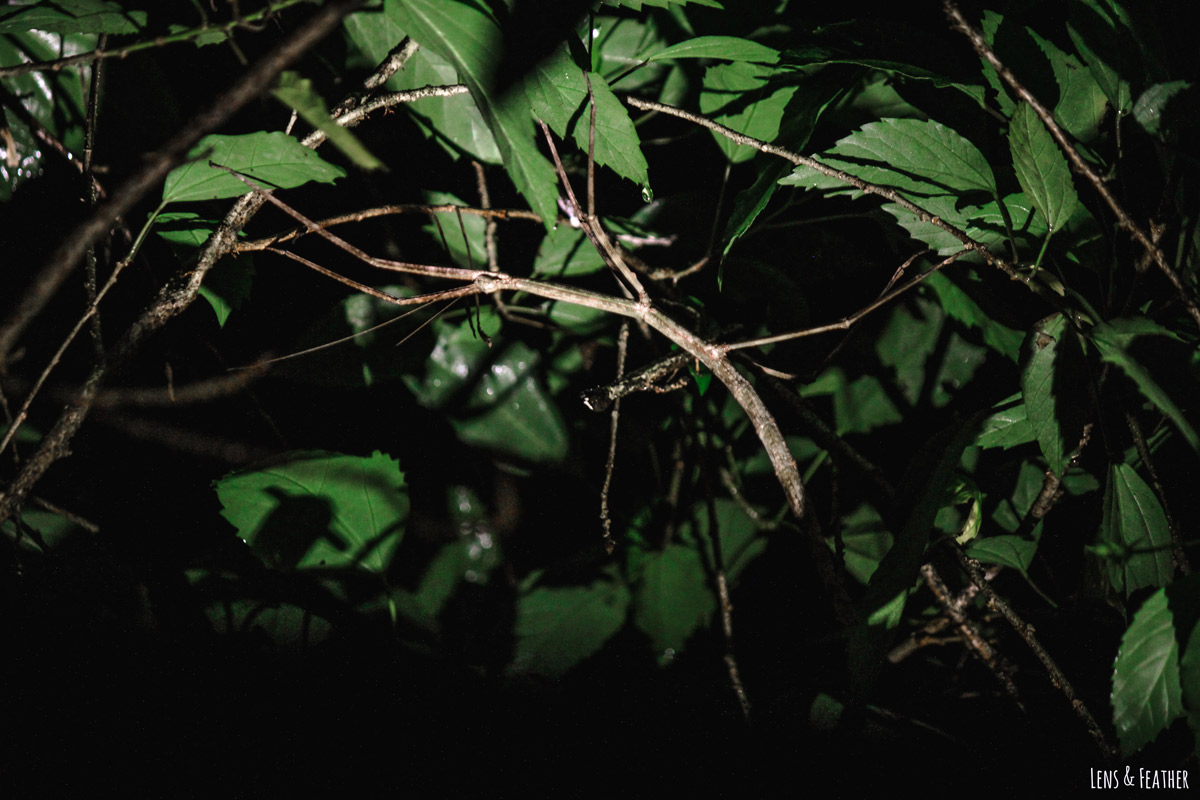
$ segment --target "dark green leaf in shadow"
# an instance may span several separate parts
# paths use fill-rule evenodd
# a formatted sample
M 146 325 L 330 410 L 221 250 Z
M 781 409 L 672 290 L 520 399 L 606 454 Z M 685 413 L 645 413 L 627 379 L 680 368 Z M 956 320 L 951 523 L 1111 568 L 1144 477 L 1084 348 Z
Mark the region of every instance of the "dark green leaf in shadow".
M 1130 111 L 1132 99 L 1130 80 L 1141 75 L 1135 66 L 1139 49 L 1127 27 L 1127 14 L 1118 3 L 1107 0 L 1077 0 L 1071 4 L 1067 31 L 1078 53 L 1118 114 L 1122 116 Z
M 1020 347 L 1024 337 L 1023 333 L 995 321 L 986 312 L 967 292 L 943 273 L 935 273 L 925 280 L 925 284 L 937 295 L 939 303 L 949 316 L 970 327 L 981 331 L 985 344 L 1015 362 L 1019 359 Z
M 1194 85 L 1186 81 L 1172 81 L 1155 84 L 1142 93 L 1133 107 L 1133 116 L 1146 132 L 1153 136 L 1164 136 L 1184 124 L 1195 124 L 1195 92 L 1189 92 Z
M 558 678 L 599 650 L 624 624 L 631 598 L 629 588 L 622 582 L 606 577 L 584 586 L 539 586 L 523 592 L 517 602 L 514 634 L 516 638 L 515 654 L 509 670 L 518 674 L 530 673 Z
M 982 412 L 934 434 L 915 455 L 905 471 L 905 478 L 896 491 L 897 502 L 890 516 L 896 521 L 888 527 L 901 531 L 874 573 L 861 600 L 857 604 L 860 623 L 848 631 L 847 644 L 848 663 L 855 692 L 861 696 L 874 681 L 880 670 L 904 608 L 906 597 L 916 583 L 938 512 L 947 502 L 946 492 L 965 449 L 975 439 L 984 416 Z
M 1030 30 L 1029 34 L 1041 49 L 1049 61 L 1059 88 L 1059 99 L 1053 111 L 1056 121 L 1077 140 L 1086 144 L 1094 142 L 1099 135 L 1100 127 L 1108 107 L 1107 97 L 1088 69 L 1073 56 L 1061 50 L 1051 41 Z
M 1026 575 L 1037 550 L 1038 542 L 1017 536 L 1009 535 L 991 536 L 973 541 L 967 551 L 969 556 L 985 563 L 1011 567 Z
M 557 226 L 546 234 L 538 250 L 533 267 L 534 275 L 548 277 L 552 279 L 589 274 L 602 270 L 605 266 L 605 262 L 597 250 L 591 245 L 583 231 L 564 224 Z
M 1179 339 L 1173 332 L 1142 316 L 1116 319 L 1096 326 L 1088 332 L 1088 337 L 1097 346 L 1103 360 L 1119 366 L 1137 386 L 1143 395 L 1174 423 L 1175 427 L 1194 450 L 1200 450 L 1200 437 L 1179 406 L 1155 379 L 1148 368 L 1130 353 L 1130 348 L 1138 336 L 1164 336 L 1174 339 Z
M 641 576 L 634 592 L 634 622 L 649 638 L 656 654 L 683 652 L 688 639 L 694 634 L 709 625 L 717 606 L 709 575 L 697 548 L 672 543 L 663 550 L 645 554 Z
M 481 216 L 447 211 L 431 215 L 437 219 L 423 226 L 422 230 L 429 234 L 438 246 L 448 248 L 452 260 L 461 268 L 486 269 L 487 261 L 485 233 L 487 223 Z M 424 193 L 425 202 L 431 205 L 466 205 L 461 199 L 451 193 L 428 191 Z
M 199 292 L 215 313 L 219 326 L 223 328 L 231 312 L 249 299 L 254 275 L 254 263 L 252 255 L 243 253 L 236 259 L 222 259 L 206 275 Z M 166 212 L 156 215 L 153 231 L 160 237 L 171 243 L 182 260 L 186 263 L 196 259 L 196 250 L 206 242 L 219 224 L 216 220 L 204 219 L 194 212 Z
M 849 87 L 851 81 L 841 76 L 819 75 L 809 77 L 797 87 L 783 111 L 783 120 L 777 140 L 779 144 L 795 151 L 803 151 L 823 114 Z M 785 159 L 773 158 L 758 159 L 758 174 L 753 184 L 736 195 L 723 235 L 723 256 L 727 255 L 738 239 L 745 235 L 773 197 L 781 179 L 793 168 Z
M 847 571 L 862 584 L 867 584 L 893 543 L 893 537 L 877 511 L 869 505 L 863 504 L 853 512 L 843 517 L 841 537 L 844 545 L 844 561 Z M 834 540 L 827 540 L 832 549 L 836 546 Z
M 1035 440 L 1035 434 L 1027 419 L 1026 408 L 1023 403 L 1018 403 L 1007 408 L 997 411 L 985 419 L 975 444 L 984 449 L 996 447 L 1007 449 Z
M 537 374 L 541 359 L 540 355 L 521 342 L 491 348 L 474 335 L 469 324 L 454 325 L 439 323 L 436 328 L 440 340 L 427 361 L 424 379 L 406 376 L 406 382 L 423 406 L 445 410 L 461 441 L 535 462 L 556 462 L 565 457 L 569 444 L 565 421 Z M 496 331 L 499 326 L 495 311 L 479 314 L 479 324 L 487 331 Z

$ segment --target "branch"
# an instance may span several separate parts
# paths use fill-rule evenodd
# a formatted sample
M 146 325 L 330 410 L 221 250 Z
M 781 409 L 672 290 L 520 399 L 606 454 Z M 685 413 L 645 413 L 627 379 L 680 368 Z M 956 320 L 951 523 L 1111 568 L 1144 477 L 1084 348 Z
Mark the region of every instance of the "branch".
M 28 289 L 13 320 L 0 330 L 0 365 L 4 364 L 15 340 L 41 309 L 87 248 L 177 164 L 203 132 L 224 122 L 238 109 L 266 89 L 284 68 L 340 25 L 342 18 L 361 4 L 362 0 L 339 0 L 317 11 L 302 27 L 259 62 L 149 160 L 148 164 L 114 193 L 113 199 L 99 209 L 90 220 L 73 232 L 45 266 L 35 285 Z M 129 357 L 150 334 L 187 308 L 195 298 L 206 273 L 231 247 L 238 233 L 262 203 L 254 194 L 240 198 L 202 249 L 196 267 L 177 276 L 161 290 L 154 303 L 133 323 L 110 353 L 106 363 L 95 366 L 74 402 L 62 413 L 37 450 L 0 497 L 0 523 L 14 514 L 37 482 L 55 461 L 69 454 L 69 442 L 83 422 L 105 376 Z
M 266 7 L 224 23 L 212 25 L 206 24 L 199 27 L 140 41 L 107 51 L 102 46 L 95 51 L 55 59 L 0 67 L 0 78 L 5 78 L 46 71 L 56 72 L 68 67 L 95 62 L 103 59 L 122 58 L 139 51 L 194 39 L 218 31 L 228 34 L 236 28 L 252 28 L 248 23 L 267 18 L 291 6 L 311 2 L 311 0 L 279 0 L 275 3 L 268 3 Z
M 1032 627 L 1019 616 L 995 591 L 987 580 L 977 560 L 968 557 L 957 544 L 950 542 L 952 548 L 971 580 L 984 596 L 992 609 L 1000 613 L 1024 640 L 1045 668 L 1052 684 L 1061 691 L 1085 726 L 1105 758 L 1114 758 L 1117 751 L 1111 744 L 1085 704 L 1076 695 L 1074 689 L 1056 663 L 1038 640 Z
M 161 148 L 146 159 L 145 165 L 113 193 L 111 199 L 99 207 L 86 222 L 76 228 L 54 252 L 18 301 L 10 318 L 0 329 L 0 367 L 6 364 L 17 339 L 42 310 L 83 256 L 89 246 L 106 233 L 118 219 L 130 212 L 138 201 L 161 182 L 171 170 L 186 159 L 188 151 L 207 133 L 225 123 L 241 108 L 267 90 L 285 68 L 337 27 L 343 18 L 361 4 L 364 0 L 338 0 L 320 9 L 295 33 L 262 59 L 215 99 L 209 107 L 198 114 Z
M 976 52 L 992 66 L 1000 76 L 1034 111 L 1064 152 L 1074 171 L 1086 179 L 1117 218 L 1118 224 L 1138 241 L 1154 261 L 1175 289 L 1196 323 L 1200 327 L 1200 307 L 1175 270 L 1168 262 L 1152 236 L 1134 221 L 1110 192 L 1102 177 L 1085 161 L 1067 135 L 1056 122 L 1051 112 L 1021 83 L 1007 66 L 1002 63 L 979 31 L 968 23 L 953 0 L 945 0 L 944 9 L 954 26 L 970 40 Z
M 902 196 L 893 189 L 872 184 L 850 174 L 833 168 L 814 159 L 742 134 L 705 117 L 676 107 L 634 97 L 627 97 L 626 102 L 638 109 L 660 112 L 698 124 L 723 136 L 737 144 L 752 147 L 762 152 L 778 156 L 798 166 L 805 166 L 867 193 L 879 196 L 906 209 L 923 221 L 935 225 L 961 241 L 966 249 L 980 254 L 989 265 L 999 269 L 1010 278 L 1022 282 L 1035 291 L 1040 290 L 1018 271 L 1012 264 L 990 251 L 987 247 L 964 232 Z
M 460 213 L 465 215 L 478 216 L 490 220 L 526 220 L 541 223 L 541 218 L 531 211 L 518 209 L 498 209 L 476 208 L 451 204 L 434 205 L 420 204 L 399 204 L 372 208 L 315 221 L 314 225 L 324 228 L 385 216 L 418 213 L 430 215 L 438 213 Z M 238 242 L 233 249 L 237 252 L 263 250 L 280 243 L 293 240 L 312 232 L 308 227 L 302 227 L 270 237 L 256 240 Z

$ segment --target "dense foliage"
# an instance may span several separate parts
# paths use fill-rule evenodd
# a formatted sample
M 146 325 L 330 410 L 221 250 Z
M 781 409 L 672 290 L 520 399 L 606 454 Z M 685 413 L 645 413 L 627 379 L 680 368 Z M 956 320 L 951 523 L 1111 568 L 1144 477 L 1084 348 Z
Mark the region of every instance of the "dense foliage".
M 608 781 L 629 791 L 696 786 L 754 796 L 776 788 L 936 781 L 1090 788 L 1113 771 L 1193 769 L 1200 746 L 1200 584 L 1194 579 L 1200 313 L 1195 65 L 1169 5 L 1095 0 L 904 7 L 687 0 L 433 0 L 193 2 L 42 0 L 0 6 L 0 508 L 5 656 L 6 769 L 52 786 L 83 768 L 93 780 L 175 794 L 273 794 L 281 784 L 336 785 L 353 771 L 379 786 L 482 785 L 550 791 Z

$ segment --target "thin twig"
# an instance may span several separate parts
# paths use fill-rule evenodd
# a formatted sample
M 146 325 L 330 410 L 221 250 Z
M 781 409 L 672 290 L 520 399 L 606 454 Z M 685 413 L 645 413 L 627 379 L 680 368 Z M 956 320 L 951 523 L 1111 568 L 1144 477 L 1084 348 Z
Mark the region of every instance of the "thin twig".
M 1018 691 L 1012 679 L 1013 668 L 1003 656 L 983 637 L 975 623 L 968 619 L 962 608 L 957 602 L 957 598 L 952 595 L 932 563 L 926 563 L 919 570 L 926 584 L 949 618 L 953 621 L 966 645 L 993 674 L 1010 697 L 1024 710 Z
M 1053 686 L 1063 693 L 1075 713 L 1081 720 L 1104 757 L 1114 758 L 1117 752 L 1108 739 L 1082 700 L 1078 698 L 1072 686 L 1055 662 L 1036 637 L 1033 627 L 1023 620 L 993 588 L 987 580 L 977 560 L 968 557 L 957 544 L 949 542 L 956 556 L 968 575 L 987 600 L 989 607 L 1001 614 L 1024 640 L 1046 670 Z
M 559 155 L 548 127 L 539 120 L 539 124 L 549 147 L 556 170 L 568 196 L 569 202 L 579 221 L 581 228 L 612 270 L 619 276 L 625 286 L 635 292 L 643 305 L 649 306 L 649 298 L 640 281 L 626 263 L 617 248 L 613 246 L 597 219 L 584 211 L 575 194 Z
M 607 554 L 611 555 L 615 548 L 615 541 L 612 535 L 608 500 L 615 463 L 620 405 L 620 396 L 612 402 L 609 446 L 605 470 L 605 477 L 600 495 L 600 517 L 602 525 L 604 546 Z M 629 333 L 628 321 L 624 321 L 621 326 L 617 344 L 617 365 L 616 372 L 617 380 L 621 379 L 624 373 Z
M 484 243 L 488 267 L 490 271 L 498 271 L 498 252 L 496 240 L 497 223 L 494 216 L 486 215 Z M 491 204 L 485 171 L 482 164 L 473 160 L 472 165 L 476 174 L 477 191 L 480 197 L 480 201 L 483 211 L 491 210 Z M 461 215 L 462 211 L 460 208 L 456 213 Z
M 93 173 L 94 154 L 99 112 L 99 100 L 104 72 L 104 61 L 98 61 L 93 65 L 87 102 L 84 151 L 82 166 L 83 175 L 86 187 L 86 201 L 90 209 L 94 209 L 99 199 L 99 194 Z M 98 363 L 102 362 L 105 353 L 97 294 L 98 285 L 96 244 L 92 243 L 88 248 L 85 255 L 85 289 L 89 303 L 97 308 L 97 312 L 91 317 L 91 335 L 96 359 Z M 98 48 L 104 49 L 108 35 L 102 34 L 98 40 Z
M 541 223 L 541 218 L 533 212 L 519 209 L 499 209 L 477 208 L 452 204 L 431 205 L 425 204 L 400 204 L 377 207 L 315 221 L 316 226 L 324 228 L 386 216 L 413 213 L 428 215 L 435 215 L 441 213 L 460 213 L 465 215 L 478 216 L 490 220 L 501 220 L 518 219 Z M 234 249 L 239 252 L 263 250 L 273 245 L 296 239 L 311 233 L 307 226 L 262 239 L 239 242 Z
M 889 303 L 897 297 L 917 286 L 927 278 L 967 254 L 968 250 L 964 249 L 954 253 L 900 287 L 884 294 L 871 303 L 852 314 L 836 322 L 807 329 L 719 345 L 723 352 L 728 352 L 782 342 L 838 330 L 847 330 L 867 315 Z

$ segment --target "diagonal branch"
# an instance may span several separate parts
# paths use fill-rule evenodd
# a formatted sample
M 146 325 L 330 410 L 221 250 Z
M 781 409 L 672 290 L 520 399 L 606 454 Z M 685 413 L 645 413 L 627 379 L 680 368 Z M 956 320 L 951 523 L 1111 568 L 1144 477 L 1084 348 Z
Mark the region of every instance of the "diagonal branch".
M 944 0 L 944 10 L 956 28 L 969 39 L 977 53 L 989 63 L 1001 77 L 1034 111 L 1064 152 L 1074 171 L 1086 179 L 1115 216 L 1120 227 L 1127 231 L 1147 252 L 1177 292 L 1194 320 L 1200 327 L 1200 305 L 1175 270 L 1166 260 L 1165 256 L 1153 237 L 1134 221 L 1115 198 L 1102 178 L 1082 157 L 1067 135 L 1055 120 L 1053 114 L 1021 83 L 1007 66 L 1003 64 L 978 30 L 968 23 L 953 0 Z
M 46 303 L 89 246 L 177 164 L 203 132 L 222 123 L 239 108 L 264 91 L 285 67 L 334 30 L 363 0 L 339 0 L 320 9 L 293 34 L 267 55 L 167 144 L 138 173 L 113 194 L 113 198 L 67 238 L 26 293 L 16 315 L 0 331 L 0 365 L 4 364 L 18 336 Z M 43 439 L 39 447 L 0 496 L 0 522 L 10 518 L 53 463 L 69 454 L 69 442 L 83 423 L 105 377 L 127 359 L 149 335 L 187 308 L 197 295 L 206 273 L 229 250 L 240 231 L 263 202 L 252 194 L 240 198 L 202 249 L 197 265 L 172 279 L 160 292 L 153 304 L 133 323 L 110 352 L 106 361 L 95 367 L 72 404 L 67 407 Z
M 338 0 L 320 9 L 296 32 L 258 62 L 187 124 L 161 148 L 146 159 L 144 166 L 113 192 L 110 200 L 97 208 L 90 218 L 74 230 L 51 255 L 17 303 L 9 319 L 0 328 L 0 367 L 6 364 L 16 341 L 46 305 L 82 258 L 88 247 L 105 235 L 117 220 L 131 211 L 137 202 L 160 183 L 172 169 L 186 159 L 188 151 L 207 133 L 225 123 L 240 109 L 267 90 L 284 69 L 338 26 L 343 18 L 361 4 L 363 0 Z
M 631 96 L 625 99 L 634 108 L 667 114 L 689 121 L 713 131 L 738 144 L 752 147 L 762 152 L 780 157 L 798 166 L 805 166 L 869 194 L 879 196 L 908 210 L 920 219 L 941 229 L 958 239 L 966 249 L 978 253 L 990 265 L 1000 270 L 1011 279 L 1019 281 L 1038 293 L 1042 291 L 1038 285 L 1033 283 L 1010 263 L 994 253 L 983 244 L 958 228 L 909 200 L 891 188 L 875 185 L 809 157 L 742 134 L 705 117 L 676 107 Z

